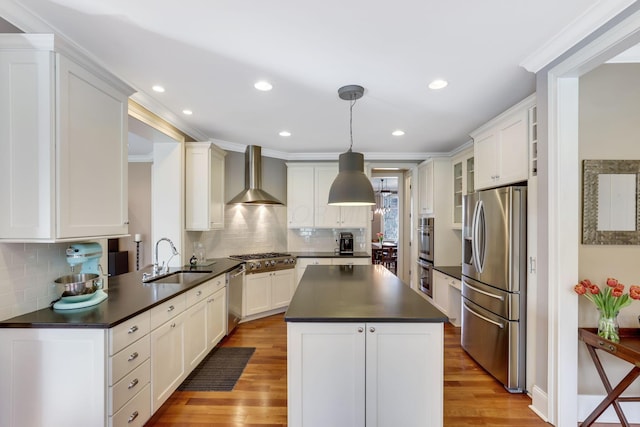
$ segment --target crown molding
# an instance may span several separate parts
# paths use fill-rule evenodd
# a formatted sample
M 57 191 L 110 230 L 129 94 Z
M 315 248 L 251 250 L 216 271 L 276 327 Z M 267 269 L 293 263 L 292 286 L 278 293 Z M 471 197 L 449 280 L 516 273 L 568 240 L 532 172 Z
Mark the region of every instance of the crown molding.
M 613 18 L 634 2 L 636 0 L 600 0 L 571 23 L 521 62 L 520 65 L 528 71 L 535 73 L 541 70 L 587 36 Z

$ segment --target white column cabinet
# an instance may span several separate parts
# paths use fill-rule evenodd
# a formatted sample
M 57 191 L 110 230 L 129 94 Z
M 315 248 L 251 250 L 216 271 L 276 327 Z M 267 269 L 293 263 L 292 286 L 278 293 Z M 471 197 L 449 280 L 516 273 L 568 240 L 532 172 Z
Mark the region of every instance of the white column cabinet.
M 420 215 L 429 215 L 434 213 L 434 166 L 432 160 L 427 160 L 419 165 L 418 170 L 418 187 L 419 191 L 418 202 L 418 211 Z
M 225 182 L 224 178 L 225 172 L 224 160 L 226 153 L 210 142 L 190 142 L 185 144 L 185 228 L 189 231 L 206 231 L 224 228 L 224 210 L 225 206 L 224 193 Z
M 6 202 L 0 209 L 0 239 L 7 241 L 52 241 L 125 235 L 128 231 L 127 176 L 127 127 L 128 97 L 133 90 L 106 72 L 90 64 L 78 64 L 59 52 L 53 35 L 35 34 L 0 34 L 0 149 L 9 155 L 0 158 L 0 197 Z M 93 206 L 98 200 L 100 208 Z
M 306 323 L 288 322 L 288 422 L 291 427 L 333 426 L 338 427 L 376 426 L 380 427 L 405 426 L 442 427 L 443 383 L 443 323 Z
M 475 188 L 478 190 L 486 188 L 496 187 L 527 180 L 529 167 L 528 147 L 529 143 L 529 110 L 535 103 L 535 96 L 532 95 L 475 131 L 471 135 L 474 140 L 475 174 Z

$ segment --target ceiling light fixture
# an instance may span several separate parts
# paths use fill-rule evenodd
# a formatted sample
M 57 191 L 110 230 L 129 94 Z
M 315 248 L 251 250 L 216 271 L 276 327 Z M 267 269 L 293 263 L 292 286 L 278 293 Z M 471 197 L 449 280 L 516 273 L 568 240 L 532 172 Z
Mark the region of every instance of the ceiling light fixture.
M 188 109 L 184 109 L 182 112 L 184 113 L 182 114 L 188 115 L 192 115 L 193 113 L 193 111 Z
M 152 88 L 152 90 L 156 92 L 161 93 L 165 92 L 165 88 L 159 85 L 154 85 Z
M 265 81 L 259 81 L 254 84 L 254 86 L 255 88 L 261 91 L 270 91 L 273 87 L 269 82 Z
M 392 132 L 392 135 L 395 136 L 402 136 L 406 133 L 404 131 L 400 130 L 396 130 Z
M 437 80 L 433 80 L 428 86 L 429 88 L 433 90 L 437 90 L 445 88 L 448 84 L 449 83 L 445 80 L 441 79 L 435 79 Z
M 339 172 L 332 184 L 329 192 L 328 205 L 349 206 L 362 206 L 375 204 L 375 197 L 373 188 L 370 181 L 364 172 L 364 157 L 362 153 L 352 151 L 353 142 L 352 121 L 352 113 L 356 100 L 362 97 L 364 92 L 364 87 L 357 85 L 348 85 L 338 89 L 338 94 L 341 99 L 350 101 L 350 118 L 349 122 L 350 136 L 350 146 L 347 152 L 340 154 L 339 159 Z
M 288 131 L 283 131 L 279 132 L 279 135 L 283 137 L 287 137 L 291 136 L 291 133 Z

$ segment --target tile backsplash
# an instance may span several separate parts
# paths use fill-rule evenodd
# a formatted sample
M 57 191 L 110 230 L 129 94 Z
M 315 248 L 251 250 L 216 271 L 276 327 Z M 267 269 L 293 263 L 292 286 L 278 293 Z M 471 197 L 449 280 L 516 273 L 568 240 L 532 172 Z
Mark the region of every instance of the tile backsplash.
M 55 279 L 70 272 L 65 253 L 68 243 L 49 244 L 45 243 L 0 243 L 0 321 L 9 318 L 47 307 L 58 297 L 56 288 L 53 283 Z
M 339 248 L 339 236 L 340 232 L 349 232 L 353 233 L 354 241 L 354 250 L 362 252 L 367 251 L 366 242 L 366 229 L 332 229 L 310 228 L 302 228 L 298 229 L 292 229 L 288 230 L 288 250 L 292 252 L 305 252 L 309 251 L 316 252 L 332 252 Z

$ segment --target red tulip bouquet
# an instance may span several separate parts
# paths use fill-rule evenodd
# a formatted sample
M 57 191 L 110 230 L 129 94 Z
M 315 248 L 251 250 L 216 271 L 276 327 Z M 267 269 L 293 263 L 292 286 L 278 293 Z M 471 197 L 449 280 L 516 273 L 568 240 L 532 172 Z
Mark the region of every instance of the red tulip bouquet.
M 618 282 L 618 280 L 613 278 L 608 278 L 606 282 L 607 286 L 603 291 L 588 279 L 584 279 L 574 287 L 575 292 L 584 296 L 595 304 L 600 313 L 600 318 L 598 324 L 598 335 L 613 342 L 620 342 L 617 319 L 617 315 L 621 309 L 631 304 L 631 299 L 640 300 L 640 286 L 636 285 L 631 285 L 628 294 L 624 293 L 624 285 Z

